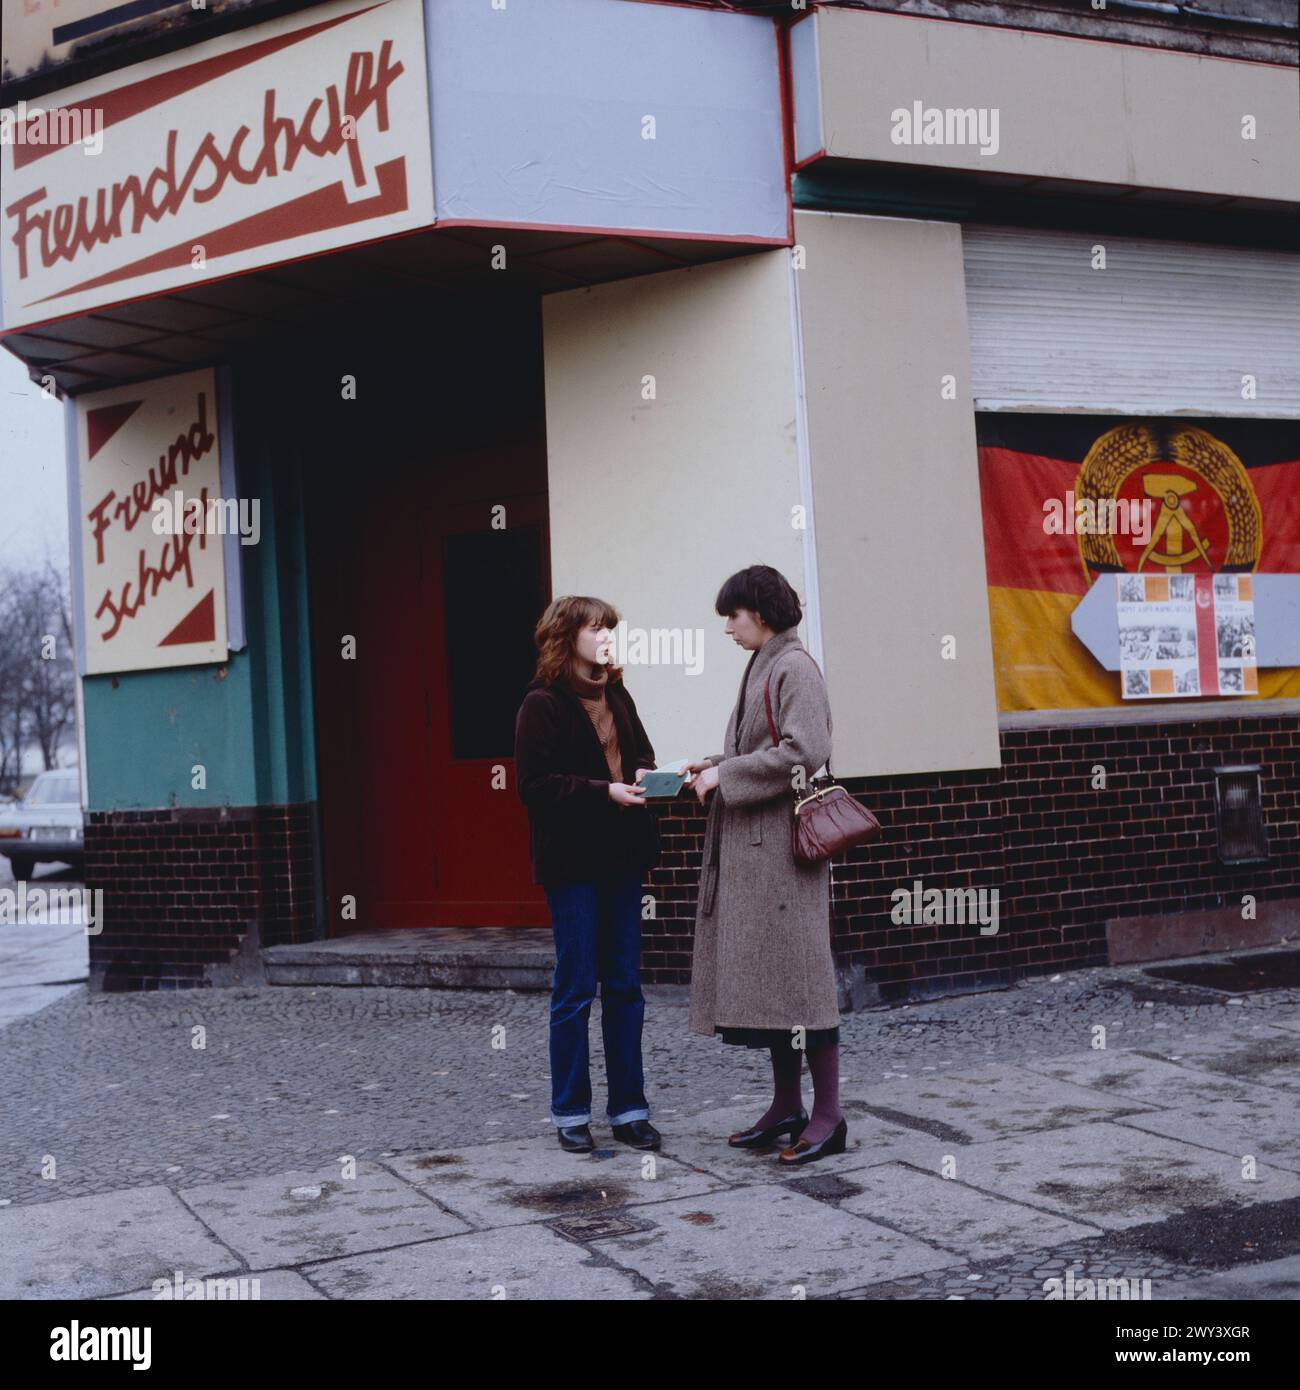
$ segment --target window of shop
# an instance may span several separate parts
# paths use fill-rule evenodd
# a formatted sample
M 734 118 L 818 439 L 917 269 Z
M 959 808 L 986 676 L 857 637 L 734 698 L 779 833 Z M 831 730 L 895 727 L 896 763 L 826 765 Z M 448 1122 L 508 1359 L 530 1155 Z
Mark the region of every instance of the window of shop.
M 986 565 L 999 711 L 1070 710 L 1126 704 L 1125 691 L 1157 694 L 1104 663 L 1071 621 L 1086 595 L 1115 572 L 1164 577 L 1216 574 L 1300 576 L 1300 337 L 1300 257 L 1257 251 L 1017 229 L 972 227 L 964 235 Z M 1276 660 L 1288 647 L 1259 648 L 1257 677 L 1244 678 L 1241 693 L 1266 698 L 1300 698 L 1300 670 Z M 1183 668 L 1171 659 L 1167 695 L 1197 698 L 1224 693 L 1197 684 L 1188 633 Z M 1268 580 L 1246 591 L 1262 606 L 1261 631 L 1275 626 L 1278 586 Z

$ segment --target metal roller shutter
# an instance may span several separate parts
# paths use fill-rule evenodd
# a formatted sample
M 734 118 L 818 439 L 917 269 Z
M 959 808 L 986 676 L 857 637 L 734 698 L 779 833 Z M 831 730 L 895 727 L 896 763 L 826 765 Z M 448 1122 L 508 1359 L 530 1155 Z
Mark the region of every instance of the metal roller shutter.
M 1131 414 L 1300 417 L 1300 256 L 1286 253 L 1071 232 L 968 225 L 962 228 L 976 409 Z M 1092 270 L 1093 245 L 1105 246 L 1106 270 Z M 1242 399 L 1245 374 L 1255 376 L 1257 399 Z

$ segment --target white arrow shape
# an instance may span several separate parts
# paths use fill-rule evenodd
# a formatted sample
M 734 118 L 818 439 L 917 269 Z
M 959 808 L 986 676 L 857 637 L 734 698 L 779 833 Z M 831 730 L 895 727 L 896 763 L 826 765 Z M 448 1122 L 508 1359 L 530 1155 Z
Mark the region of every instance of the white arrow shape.
M 1300 667 L 1300 574 L 1251 574 L 1254 598 L 1256 662 L 1259 667 Z M 1114 573 L 1105 573 L 1097 579 L 1071 615 L 1071 626 L 1075 635 L 1106 670 L 1118 671 L 1120 667 L 1115 579 Z

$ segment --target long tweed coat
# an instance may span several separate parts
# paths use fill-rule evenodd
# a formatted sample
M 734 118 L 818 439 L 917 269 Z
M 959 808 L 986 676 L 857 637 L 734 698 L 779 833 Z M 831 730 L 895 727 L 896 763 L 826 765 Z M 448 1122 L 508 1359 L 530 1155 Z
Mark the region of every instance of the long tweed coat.
M 740 729 L 736 729 L 739 698 L 727 724 L 723 753 L 710 758 L 719 771 L 719 786 L 710 796 L 702 878 L 696 921 L 689 1029 L 711 1035 L 715 1026 L 820 1029 L 838 1026 L 839 1018 L 830 933 L 828 865 L 804 866 L 794 860 L 792 845 L 792 773 L 800 765 L 810 780 L 830 757 L 832 723 L 824 679 L 792 628 L 769 639 L 751 660 Z M 773 746 L 764 706 L 764 682 L 769 680 L 772 714 L 781 742 Z

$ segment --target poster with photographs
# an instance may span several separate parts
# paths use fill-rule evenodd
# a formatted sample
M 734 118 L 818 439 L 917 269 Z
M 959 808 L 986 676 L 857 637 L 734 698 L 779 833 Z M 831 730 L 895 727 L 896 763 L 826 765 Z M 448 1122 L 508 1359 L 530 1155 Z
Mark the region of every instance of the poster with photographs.
M 1258 692 L 1251 576 L 1247 574 L 1181 575 L 1122 574 L 1115 576 L 1122 694 L 1125 699 L 1154 699 L 1201 696 L 1252 695 Z

